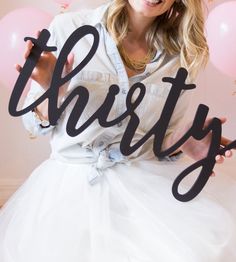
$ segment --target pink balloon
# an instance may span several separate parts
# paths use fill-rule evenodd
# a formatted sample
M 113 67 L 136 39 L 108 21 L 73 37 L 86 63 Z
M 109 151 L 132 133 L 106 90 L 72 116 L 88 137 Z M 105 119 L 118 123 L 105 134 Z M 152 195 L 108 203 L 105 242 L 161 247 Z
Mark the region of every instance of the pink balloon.
M 217 6 L 211 11 L 207 20 L 206 26 L 206 30 L 207 38 L 210 50 L 210 59 L 214 66 L 221 71 L 229 76 L 236 77 L 236 4 L 235 0 L 230 2 L 227 2 Z
M 53 17 L 49 14 L 35 8 L 27 7 L 25 8 L 17 9 L 9 13 L 0 20 L 0 27 L 1 43 L 0 56 L 1 60 L 0 67 L 0 74 L 1 76 L 0 81 L 4 83 L 8 88 L 13 89 L 15 83 L 19 74 L 14 67 L 14 64 L 19 63 L 17 64 L 23 65 L 25 61 L 24 57 L 24 53 L 26 48 L 26 44 L 23 37 L 30 36 L 36 37 L 37 31 L 48 27 Z M 27 90 L 23 93 L 25 94 Z M 29 82 L 28 85 L 29 88 Z

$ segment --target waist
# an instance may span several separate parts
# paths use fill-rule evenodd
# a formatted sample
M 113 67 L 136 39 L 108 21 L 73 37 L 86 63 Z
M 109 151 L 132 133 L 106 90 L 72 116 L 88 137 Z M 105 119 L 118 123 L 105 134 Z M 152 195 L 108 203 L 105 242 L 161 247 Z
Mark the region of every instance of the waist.
M 58 161 L 71 164 L 88 164 L 105 163 L 109 162 L 116 163 L 131 163 L 135 161 L 146 160 L 150 159 L 155 157 L 152 151 L 141 152 L 136 152 L 128 156 L 124 156 L 121 152 L 119 147 L 110 146 L 106 148 L 102 149 L 88 147 L 82 148 L 84 147 L 71 147 L 67 149 L 63 149 L 62 151 L 52 151 L 50 155 L 50 159 L 58 160 Z

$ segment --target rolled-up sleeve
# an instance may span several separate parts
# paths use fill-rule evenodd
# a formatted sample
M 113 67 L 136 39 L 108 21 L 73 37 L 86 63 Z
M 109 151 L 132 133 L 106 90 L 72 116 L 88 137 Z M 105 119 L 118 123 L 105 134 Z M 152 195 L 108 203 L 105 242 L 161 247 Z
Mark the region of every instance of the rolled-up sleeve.
M 41 126 L 42 122 L 40 119 L 35 116 L 34 112 L 30 111 L 22 116 L 23 126 L 24 124 L 25 129 L 29 132 L 29 136 L 30 138 L 34 138 L 40 135 L 45 135 L 51 132 L 52 130 L 55 126 L 43 127 Z M 31 86 L 29 91 L 24 101 L 23 108 L 25 108 L 31 104 L 35 101 L 44 93 L 44 89 L 36 82 L 32 80 Z

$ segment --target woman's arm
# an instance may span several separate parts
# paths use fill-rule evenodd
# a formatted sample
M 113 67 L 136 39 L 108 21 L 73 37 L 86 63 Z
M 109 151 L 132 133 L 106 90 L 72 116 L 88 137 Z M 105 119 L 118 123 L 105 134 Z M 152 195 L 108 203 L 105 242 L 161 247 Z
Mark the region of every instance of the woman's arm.
M 192 95 L 193 97 L 193 90 L 183 90 L 179 98 L 173 113 L 168 127 L 166 133 L 162 146 L 162 151 L 169 148 L 175 144 L 182 136 L 183 134 L 181 131 L 181 127 L 182 127 L 187 124 L 186 115 L 188 108 L 191 103 Z M 163 158 L 158 158 L 161 160 L 175 161 L 181 157 L 183 153 L 181 148 L 178 148 L 172 153 L 170 155 Z
M 46 99 L 40 104 L 30 112 L 22 116 L 23 124 L 26 129 L 30 133 L 30 137 L 33 138 L 37 137 L 39 135 L 45 135 L 51 132 L 55 126 L 51 126 L 48 121 L 49 121 L 48 114 L 48 99 Z M 39 98 L 45 91 L 38 83 L 33 80 L 29 91 L 25 99 L 23 106 L 23 108 L 25 108 L 31 104 Z M 68 84 L 67 84 L 63 87 L 61 87 L 58 98 L 58 107 L 60 106 L 64 99 L 66 95 Z
M 41 96 L 50 86 L 50 84 L 55 65 L 61 48 L 57 39 L 57 35 L 56 30 L 58 27 L 57 23 L 57 19 L 54 18 L 48 29 L 51 35 L 49 40 L 47 44 L 49 46 L 56 46 L 58 51 L 52 52 L 43 52 L 31 76 L 32 82 L 30 89 L 24 102 L 23 108 L 24 108 L 31 104 Z M 48 98 L 31 111 L 23 116 L 23 123 L 25 127 L 30 133 L 30 137 L 34 138 L 39 135 L 44 135 L 50 132 L 54 127 L 49 125 L 48 118 Z M 68 57 L 67 62 L 64 68 L 64 74 L 68 74 L 71 70 L 74 62 L 74 57 L 72 53 Z M 69 83 L 67 83 L 59 90 L 58 105 L 59 107 L 67 91 Z M 27 59 L 33 47 L 32 41 L 28 41 L 25 53 L 25 59 Z M 21 70 L 21 66 L 16 64 L 16 69 L 20 72 Z

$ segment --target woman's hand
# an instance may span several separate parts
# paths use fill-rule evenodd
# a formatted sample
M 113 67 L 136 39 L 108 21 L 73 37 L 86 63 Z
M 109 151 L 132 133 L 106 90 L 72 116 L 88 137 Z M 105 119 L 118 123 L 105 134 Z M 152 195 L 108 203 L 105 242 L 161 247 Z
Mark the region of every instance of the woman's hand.
M 181 147 L 181 150 L 188 155 L 188 156 L 197 161 L 202 159 L 206 157 L 208 152 L 211 141 L 211 133 L 209 133 L 206 137 L 201 140 L 197 140 L 192 137 L 187 140 Z M 224 162 L 225 157 L 230 158 L 233 154 L 232 150 L 227 150 L 224 156 L 220 155 L 216 155 L 216 163 L 220 164 Z M 224 146 L 232 142 L 228 139 L 222 136 L 221 141 L 221 145 Z M 205 121 L 205 123 L 204 127 L 208 126 L 212 120 L 213 119 L 209 118 Z M 223 125 L 226 121 L 226 118 L 220 118 L 220 119 Z M 212 176 L 216 175 L 213 171 Z M 187 125 L 186 130 L 190 127 Z
M 57 62 L 57 58 L 50 52 L 46 52 L 44 51 L 38 61 L 38 62 L 31 75 L 31 79 L 32 79 L 38 83 L 44 90 L 46 90 L 50 87 L 51 81 L 56 63 Z M 43 120 L 48 120 L 48 100 L 45 100 L 34 109 L 37 113 L 40 119 Z M 72 53 L 68 55 L 66 64 L 65 64 L 62 77 L 66 75 L 71 72 L 74 62 L 74 56 Z M 69 82 L 59 88 L 58 103 L 59 105 L 62 99 L 65 95 L 69 84 Z M 26 49 L 24 54 L 24 58 L 27 59 L 34 45 L 31 40 L 28 40 L 26 45 Z M 22 67 L 18 64 L 16 64 L 15 67 L 18 72 L 22 71 Z M 39 37 L 40 31 L 37 32 L 37 37 Z
M 50 52 L 46 52 L 44 51 L 38 61 L 38 62 L 31 75 L 31 78 L 39 84 L 43 89 L 47 90 L 50 86 L 51 81 L 56 62 L 57 62 L 57 58 Z M 74 61 L 74 56 L 71 52 L 67 58 L 67 62 L 64 68 L 63 75 L 65 75 L 69 73 L 72 69 Z M 24 58 L 27 59 L 34 45 L 30 39 L 26 43 L 26 49 L 24 54 Z M 63 96 L 63 95 L 68 84 L 59 89 L 59 96 Z M 22 71 L 22 67 L 18 64 L 16 64 L 15 67 L 18 72 Z M 40 31 L 37 32 L 37 37 L 39 37 Z

